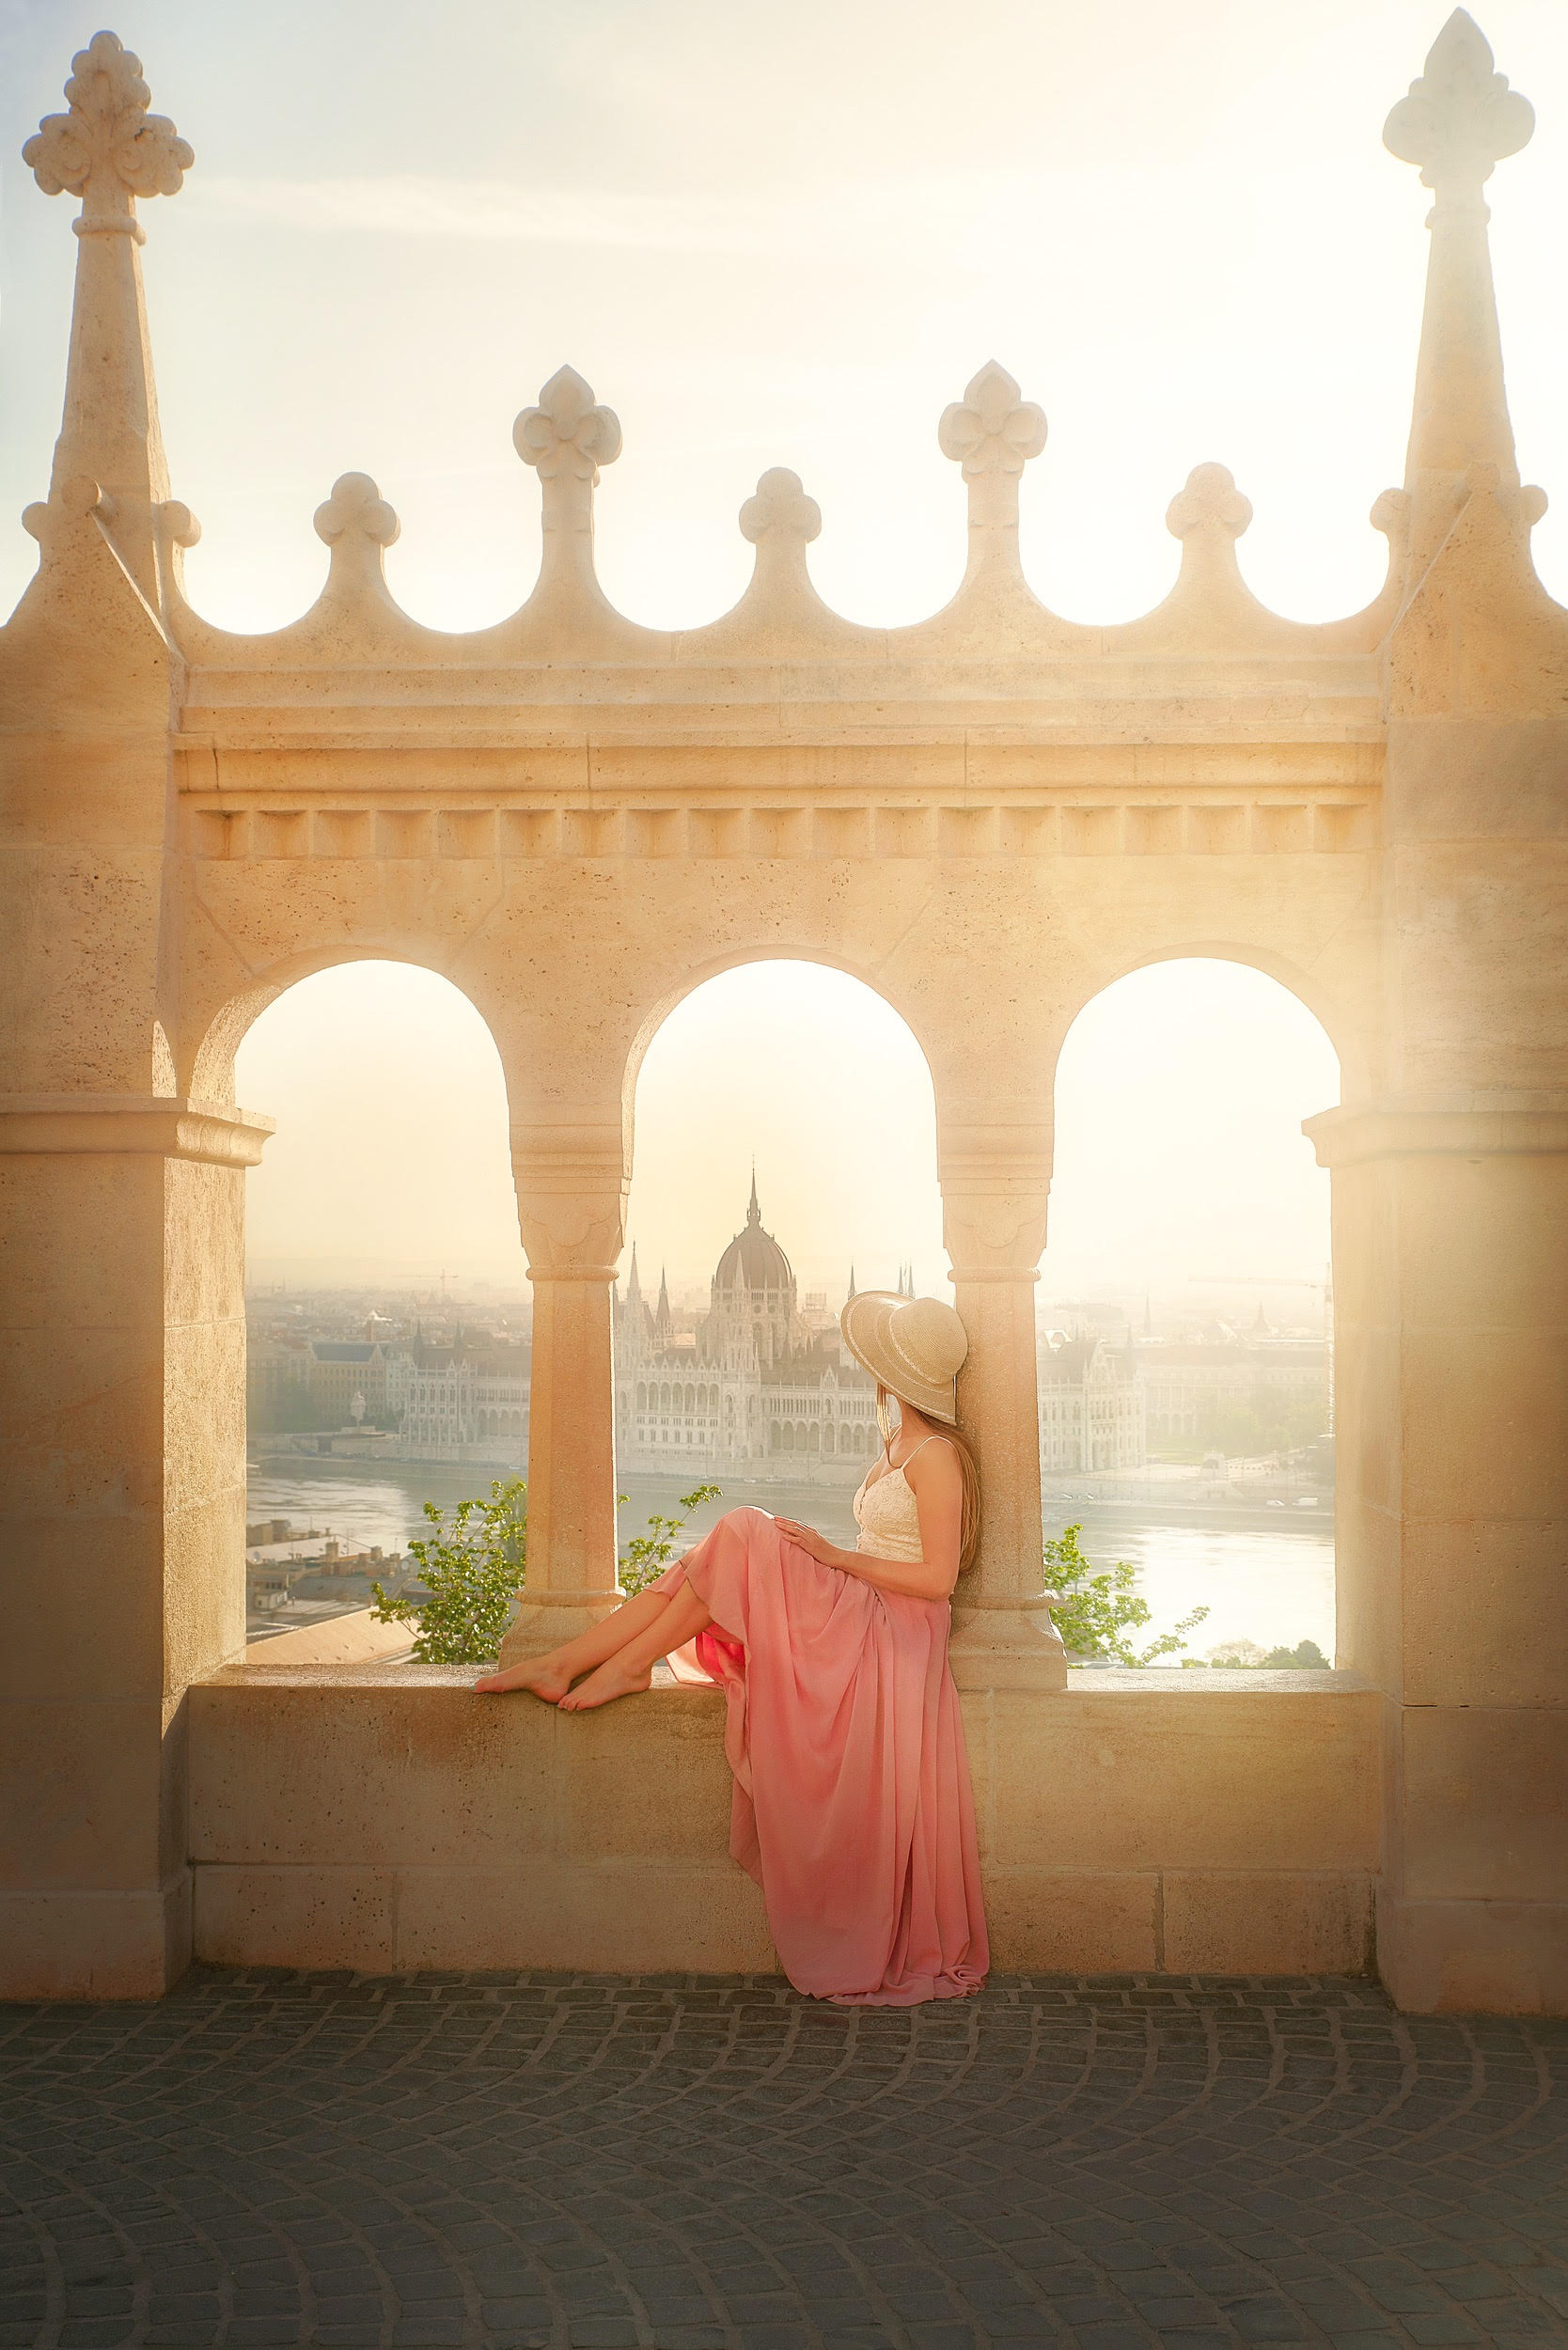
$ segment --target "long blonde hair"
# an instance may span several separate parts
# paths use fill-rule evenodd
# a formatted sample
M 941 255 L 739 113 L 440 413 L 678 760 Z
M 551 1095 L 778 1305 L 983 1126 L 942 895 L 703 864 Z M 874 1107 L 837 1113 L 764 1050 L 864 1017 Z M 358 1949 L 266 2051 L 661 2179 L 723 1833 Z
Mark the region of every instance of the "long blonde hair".
M 973 1563 L 978 1549 L 980 1530 L 980 1481 L 978 1463 L 971 1439 L 954 1424 L 937 1423 L 938 1433 L 951 1444 L 958 1461 L 961 1480 L 961 1515 L 958 1572 L 961 1576 Z M 877 1390 L 876 1414 L 878 1426 L 889 1459 L 892 1430 L 889 1403 L 897 1398 L 880 1382 Z

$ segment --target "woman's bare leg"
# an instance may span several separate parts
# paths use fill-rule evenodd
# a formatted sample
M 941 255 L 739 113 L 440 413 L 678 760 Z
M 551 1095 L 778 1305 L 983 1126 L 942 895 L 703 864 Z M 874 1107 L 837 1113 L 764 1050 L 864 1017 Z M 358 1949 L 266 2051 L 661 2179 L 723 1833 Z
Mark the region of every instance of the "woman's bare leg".
M 671 1597 L 657 1621 L 619 1648 L 577 1687 L 564 1694 L 558 1701 L 561 1711 L 588 1710 L 650 1686 L 653 1665 L 664 1655 L 693 1638 L 712 1622 L 708 1608 L 684 1582 Z
M 477 1692 L 490 1694 L 524 1689 L 552 1703 L 565 1695 L 574 1678 L 604 1663 L 625 1644 L 642 1635 L 664 1616 L 672 1595 L 650 1590 L 626 1602 L 572 1641 L 545 1654 L 529 1658 L 508 1669 L 484 1675 L 474 1684 Z

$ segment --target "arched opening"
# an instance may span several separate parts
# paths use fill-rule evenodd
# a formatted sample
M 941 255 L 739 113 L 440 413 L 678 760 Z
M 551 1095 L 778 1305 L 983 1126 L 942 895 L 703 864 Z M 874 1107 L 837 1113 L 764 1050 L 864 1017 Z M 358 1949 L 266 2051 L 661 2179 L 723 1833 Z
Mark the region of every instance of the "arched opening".
M 747 963 L 700 979 L 644 1032 L 636 1067 L 628 1250 L 616 1297 L 615 1373 L 618 1393 L 679 1369 L 691 1421 L 679 1462 L 661 1463 L 650 1437 L 619 1448 L 617 1486 L 630 1496 L 624 1522 L 671 1505 L 673 1475 L 719 1485 L 722 1509 L 749 1501 L 790 1514 L 805 1511 L 836 1541 L 854 1542 L 853 1496 L 864 1465 L 832 1420 L 875 1402 L 869 1380 L 841 1346 L 838 1316 L 852 1285 L 949 1295 L 936 1175 L 934 1096 L 924 1053 L 902 1015 L 863 980 L 821 964 L 780 959 Z
M 1098 1565 L 1127 1560 L 1152 1610 L 1148 1639 L 1205 1606 L 1182 1653 L 1197 1660 L 1252 1664 L 1286 1650 L 1332 1661 L 1334 1640 L 1332 1310 L 1328 1184 L 1300 1123 L 1340 1098 L 1339 1058 L 1318 1018 L 1281 982 L 1242 963 L 1197 958 L 1153 963 L 1123 976 L 1083 1008 L 1064 1041 L 1056 1073 L 1056 1142 L 1048 1242 L 1040 1282 L 1038 1352 L 1043 1510 L 1048 1538 L 1078 1523 L 1084 1554 Z
M 392 1590 L 415 1577 L 407 1543 L 426 1532 L 425 1501 L 448 1509 L 526 1467 L 532 1311 L 517 1223 L 503 1069 L 488 1026 L 470 1000 L 441 976 L 407 964 L 358 960 L 317 971 L 271 997 L 240 1041 L 233 1063 L 238 1098 L 265 1106 L 278 1129 L 247 1192 L 247 1601 L 254 1637 L 367 1603 L 372 1579 Z

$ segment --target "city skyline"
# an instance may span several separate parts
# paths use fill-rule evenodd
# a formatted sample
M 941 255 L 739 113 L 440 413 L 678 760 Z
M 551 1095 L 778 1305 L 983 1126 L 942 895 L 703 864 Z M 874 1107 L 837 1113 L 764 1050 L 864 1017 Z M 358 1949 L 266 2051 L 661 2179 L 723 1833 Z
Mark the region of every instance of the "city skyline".
M 851 1263 L 863 1286 L 892 1287 L 903 1262 L 925 1292 L 948 1295 L 929 1072 L 911 1031 L 873 991 L 819 964 L 774 962 L 745 965 L 693 992 L 660 1026 L 638 1072 L 624 1273 L 635 1239 L 646 1277 L 700 1301 L 716 1252 L 737 1229 L 756 1165 L 770 1225 L 788 1247 L 803 1289 L 839 1303 Z M 1195 1275 L 1232 1279 L 1250 1295 L 1272 1276 L 1285 1291 L 1320 1282 L 1328 1252 L 1327 1184 L 1299 1123 L 1339 1097 L 1336 1058 L 1312 1016 L 1275 982 L 1243 966 L 1192 959 L 1133 973 L 1084 1009 L 1061 1050 L 1057 1085 L 1058 1156 L 1041 1290 L 1046 1296 L 1187 1291 Z M 410 965 L 354 964 L 317 975 L 269 1007 L 240 1047 L 239 1098 L 280 1121 L 249 1184 L 249 1255 L 254 1279 L 290 1265 L 324 1285 L 333 1268 L 420 1267 L 526 1293 L 508 1151 L 505 1089 L 497 1054 L 478 1013 L 446 982 Z

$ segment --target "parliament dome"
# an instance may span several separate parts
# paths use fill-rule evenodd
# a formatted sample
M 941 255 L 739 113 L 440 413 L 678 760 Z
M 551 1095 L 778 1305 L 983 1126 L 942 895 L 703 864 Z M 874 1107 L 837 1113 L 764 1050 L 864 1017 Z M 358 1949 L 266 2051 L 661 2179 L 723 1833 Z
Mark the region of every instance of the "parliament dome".
M 795 1282 L 788 1256 L 772 1235 L 763 1230 L 754 1175 L 745 1225 L 725 1248 L 713 1277 L 714 1290 L 759 1292 L 792 1292 Z

